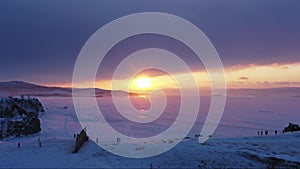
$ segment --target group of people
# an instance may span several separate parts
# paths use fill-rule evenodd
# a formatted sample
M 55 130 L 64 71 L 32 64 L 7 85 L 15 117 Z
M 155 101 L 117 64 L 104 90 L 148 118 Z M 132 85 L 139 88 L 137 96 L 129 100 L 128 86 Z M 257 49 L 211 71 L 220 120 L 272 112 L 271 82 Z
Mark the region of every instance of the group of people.
M 39 139 L 37 139 L 39 147 L 43 146 L 42 145 L 42 143 L 40 137 L 37 138 Z M 20 149 L 21 148 L 21 144 L 22 143 L 18 142 L 17 147 L 17 149 Z
M 117 144 L 120 144 L 121 140 L 121 138 L 117 138 Z
M 257 132 L 258 134 L 258 136 L 268 135 L 269 133 L 269 131 L 267 130 L 263 131 L 259 131 Z M 275 129 L 274 134 L 277 135 L 278 133 L 277 129 L 276 131 Z

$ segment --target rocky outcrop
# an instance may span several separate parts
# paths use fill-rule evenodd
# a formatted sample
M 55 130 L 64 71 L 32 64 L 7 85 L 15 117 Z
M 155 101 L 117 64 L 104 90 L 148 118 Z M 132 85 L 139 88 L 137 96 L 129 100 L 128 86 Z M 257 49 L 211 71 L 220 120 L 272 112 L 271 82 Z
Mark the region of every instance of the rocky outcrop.
M 300 131 L 300 129 L 299 125 L 291 123 L 289 123 L 288 127 L 285 127 L 283 131 L 286 132 L 291 132 Z
M 21 98 L 12 98 L 12 97 L 0 99 L 0 139 L 6 138 L 7 137 L 14 136 L 19 137 L 19 136 L 32 134 L 41 131 L 41 124 L 39 118 L 39 114 L 40 112 L 44 112 L 44 109 L 41 103 L 38 99 L 34 98 L 26 97 L 26 98 L 22 96 Z
M 86 132 L 86 128 L 85 128 L 79 133 L 81 134 L 77 134 L 76 137 L 75 147 L 72 153 L 77 153 L 79 150 L 83 145 L 86 141 L 88 141 L 89 138 Z

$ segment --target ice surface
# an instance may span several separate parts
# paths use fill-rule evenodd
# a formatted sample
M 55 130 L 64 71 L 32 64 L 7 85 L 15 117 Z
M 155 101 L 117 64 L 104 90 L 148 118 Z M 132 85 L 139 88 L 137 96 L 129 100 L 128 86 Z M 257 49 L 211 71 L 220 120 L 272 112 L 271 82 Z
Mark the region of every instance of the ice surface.
M 72 101 L 71 97 L 41 97 L 39 98 L 46 108 L 46 112 L 41 116 L 42 126 L 42 132 L 31 136 L 0 141 L 0 166 L 5 168 L 16 167 L 28 168 L 35 167 L 72 167 L 129 168 L 160 168 L 187 168 L 210 167 L 267 167 L 270 157 L 283 160 L 281 166 L 289 167 L 289 165 L 299 165 L 300 159 L 300 133 L 280 134 L 275 136 L 273 131 L 283 129 L 289 122 L 300 123 L 300 111 L 299 99 L 295 98 L 260 98 L 228 97 L 226 106 L 222 121 L 211 139 L 204 144 L 199 144 L 194 135 L 199 133 L 203 124 L 210 102 L 209 97 L 201 97 L 199 114 L 197 122 L 192 130 L 188 135 L 190 139 L 185 139 L 179 143 L 176 147 L 165 153 L 154 157 L 142 159 L 134 159 L 122 157 L 112 154 L 100 148 L 92 141 L 87 142 L 82 148 L 78 154 L 71 153 L 75 141 L 73 135 L 81 130 L 81 126 L 79 125 Z M 178 109 L 178 99 L 170 100 L 166 110 L 169 115 L 164 120 L 162 124 L 153 126 L 149 125 L 148 131 L 141 127 L 132 127 L 124 125 L 124 119 L 119 116 L 108 116 L 108 121 L 112 122 L 117 130 L 133 136 L 147 134 L 155 134 L 164 130 L 172 122 L 170 122 L 177 113 L 173 113 Z M 99 107 L 108 115 L 116 113 L 110 97 L 98 98 Z M 180 140 L 166 138 L 157 142 L 145 142 L 143 146 L 137 146 L 133 144 L 131 151 L 145 151 L 152 144 L 171 144 Z M 125 142 L 120 144 L 116 144 L 99 136 L 99 140 L 105 143 L 108 149 L 112 149 L 123 144 L 131 144 Z M 143 104 L 149 104 L 143 100 L 138 99 L 135 106 L 138 108 L 148 108 Z M 269 130 L 270 136 L 257 136 L 257 131 L 262 130 Z M 95 107 L 85 107 L 82 104 L 82 108 L 88 109 L 92 114 Z M 37 137 L 41 137 L 42 147 L 38 147 Z M 17 142 L 21 142 L 21 148 L 17 149 Z M 187 117 L 186 123 L 190 122 Z

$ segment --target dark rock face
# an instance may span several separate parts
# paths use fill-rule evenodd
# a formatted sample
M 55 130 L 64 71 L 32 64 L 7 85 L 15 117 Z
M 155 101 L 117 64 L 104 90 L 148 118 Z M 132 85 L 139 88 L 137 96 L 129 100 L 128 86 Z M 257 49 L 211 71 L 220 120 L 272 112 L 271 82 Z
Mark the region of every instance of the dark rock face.
M 76 138 L 76 142 L 75 147 L 72 153 L 77 153 L 79 150 L 83 145 L 86 141 L 88 141 L 89 138 L 86 132 L 86 128 L 85 128 L 79 133 L 81 134 L 77 134 Z
M 300 131 L 300 129 L 299 125 L 291 123 L 289 123 L 288 127 L 285 127 L 283 131 L 286 132 L 291 132 Z
M 14 136 L 18 137 L 23 135 L 27 135 L 35 133 L 37 133 L 42 130 L 41 129 L 40 125 L 41 125 L 40 121 L 38 117 L 40 112 L 44 112 L 44 109 L 41 103 L 38 99 L 34 98 L 27 97 L 26 100 L 24 97 L 18 98 L 14 98 L 10 97 L 8 98 L 4 98 L 0 99 L 0 139 L 2 139 L 10 136 Z

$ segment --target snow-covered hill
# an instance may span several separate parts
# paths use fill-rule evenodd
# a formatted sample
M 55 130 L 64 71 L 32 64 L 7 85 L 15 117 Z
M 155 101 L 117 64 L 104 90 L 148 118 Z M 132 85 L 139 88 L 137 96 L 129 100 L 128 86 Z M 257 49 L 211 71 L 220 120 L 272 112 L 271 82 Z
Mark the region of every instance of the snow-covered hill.
M 24 95 L 53 97 L 53 96 L 60 97 L 71 97 L 72 95 L 72 88 L 56 87 L 51 87 L 38 85 L 21 81 L 10 81 L 8 82 L 0 82 L 0 97 L 17 96 Z M 96 96 L 106 96 L 111 95 L 111 91 L 112 92 L 120 93 L 122 95 L 126 94 L 125 92 L 121 91 L 113 91 L 95 88 L 77 88 L 79 89 L 75 89 L 77 95 L 82 96 L 92 96 L 95 92 Z
M 56 87 L 51 87 L 38 85 L 21 81 L 10 81 L 8 82 L 0 82 L 0 97 L 14 96 L 27 95 L 36 96 L 51 97 L 55 96 L 56 97 L 72 97 L 72 88 Z M 284 87 L 282 88 L 277 88 L 255 89 L 227 89 L 227 96 L 238 97 L 271 97 L 300 98 L 300 87 Z M 112 92 L 122 96 L 126 95 L 127 93 L 123 91 L 117 91 L 119 90 L 114 91 L 101 89 L 97 88 L 79 88 L 74 90 L 78 96 L 94 96 L 94 92 L 96 96 L 110 96 Z M 210 91 L 202 91 L 201 95 L 210 95 Z M 176 93 L 179 91 L 171 90 L 166 90 L 172 93 Z M 135 95 L 134 92 L 130 94 Z

